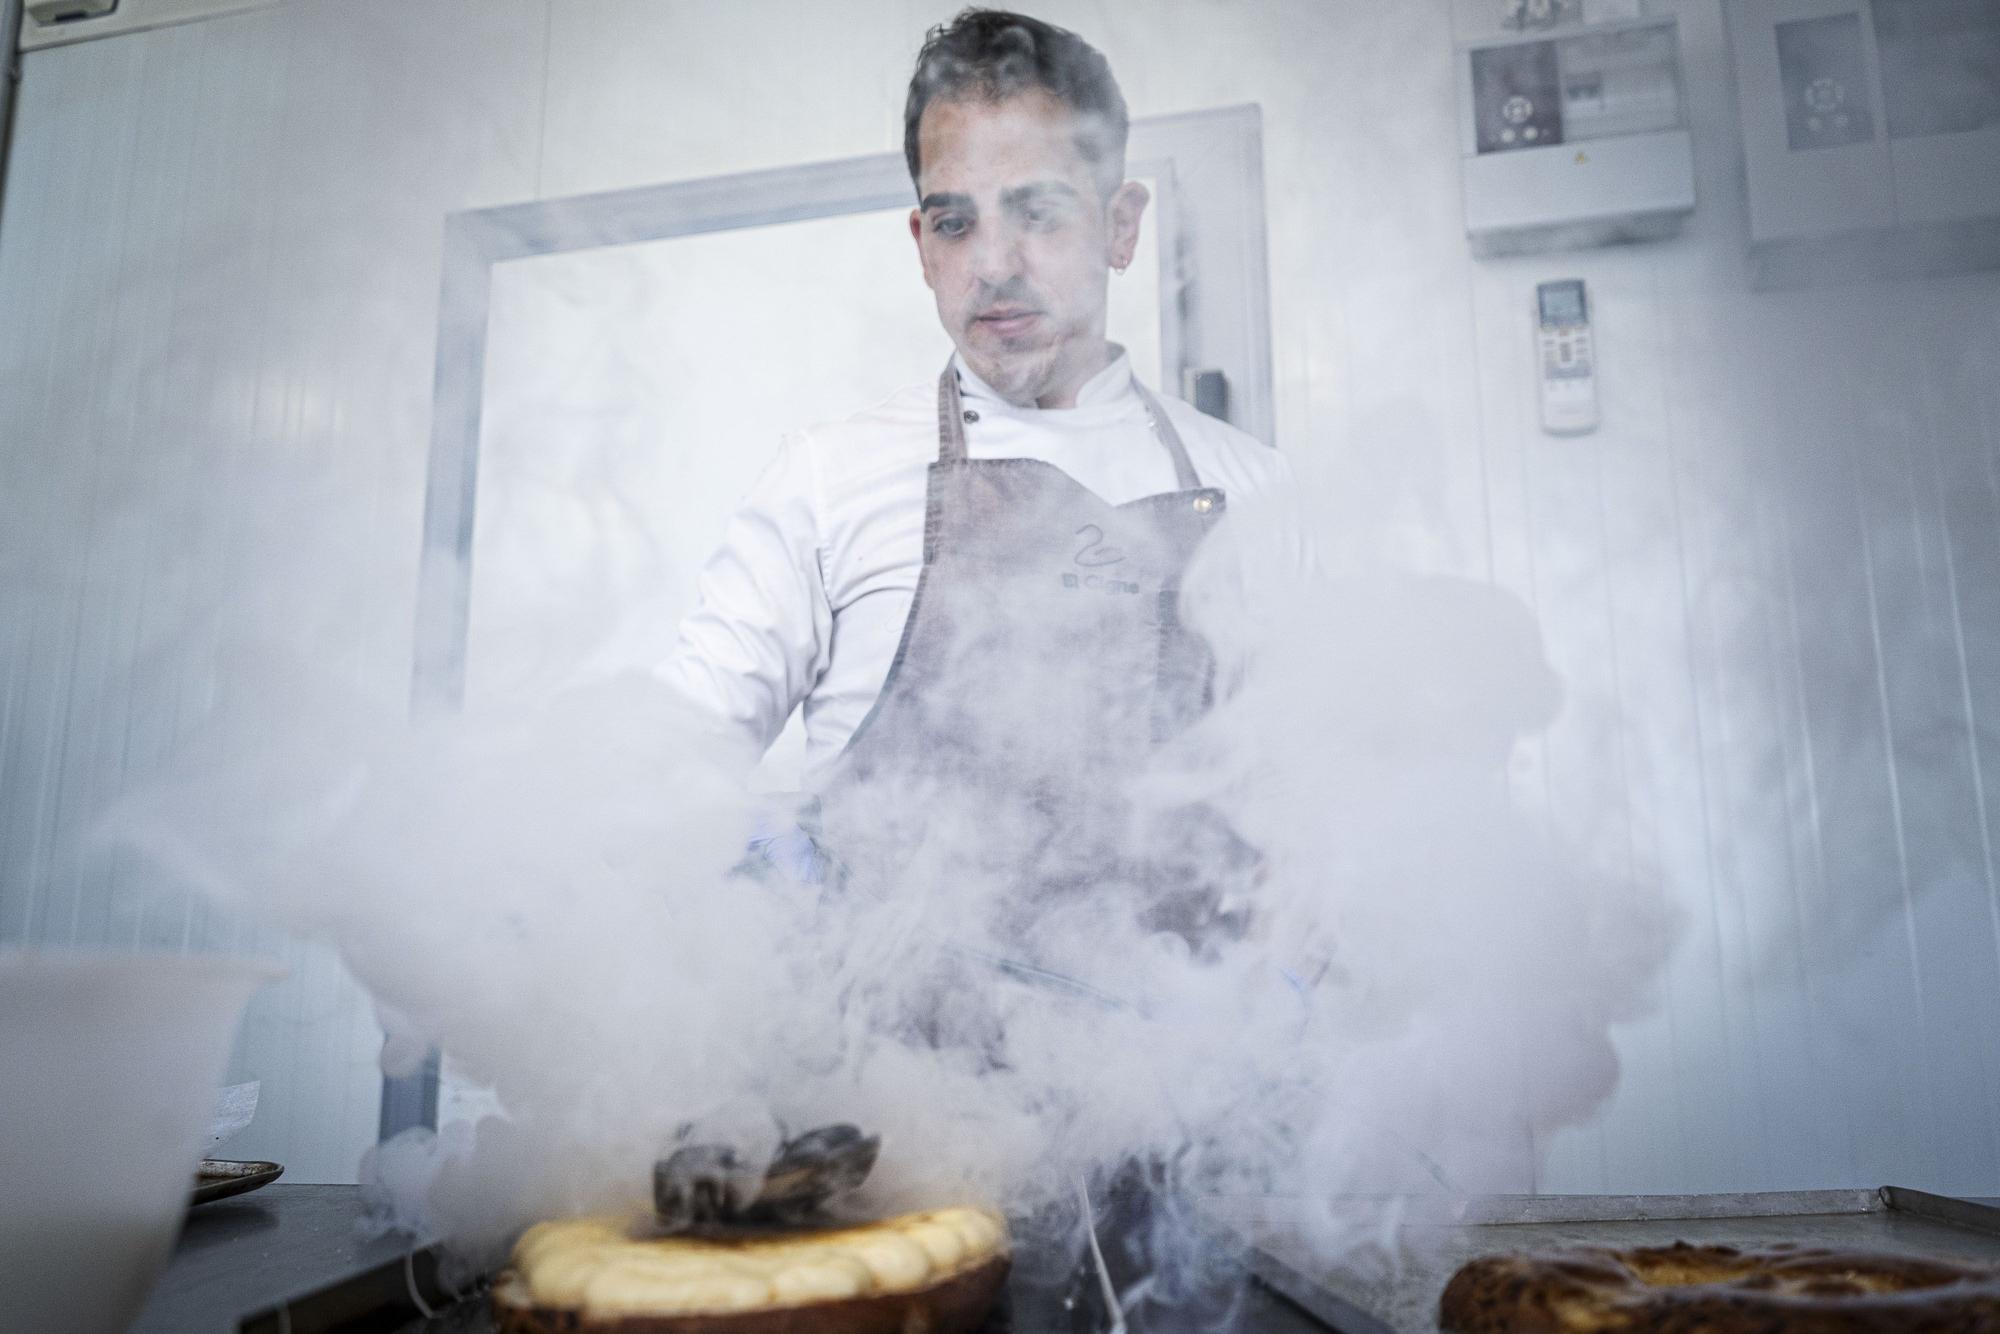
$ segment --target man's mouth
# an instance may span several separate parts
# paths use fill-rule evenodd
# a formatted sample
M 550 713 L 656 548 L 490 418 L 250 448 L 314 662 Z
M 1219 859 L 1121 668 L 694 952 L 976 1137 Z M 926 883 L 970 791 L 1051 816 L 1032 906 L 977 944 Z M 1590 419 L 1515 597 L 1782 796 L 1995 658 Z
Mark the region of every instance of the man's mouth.
M 1041 315 L 1039 310 L 1026 307 L 1001 307 L 984 311 L 975 318 L 974 325 L 1002 338 L 1012 337 L 1027 332 Z

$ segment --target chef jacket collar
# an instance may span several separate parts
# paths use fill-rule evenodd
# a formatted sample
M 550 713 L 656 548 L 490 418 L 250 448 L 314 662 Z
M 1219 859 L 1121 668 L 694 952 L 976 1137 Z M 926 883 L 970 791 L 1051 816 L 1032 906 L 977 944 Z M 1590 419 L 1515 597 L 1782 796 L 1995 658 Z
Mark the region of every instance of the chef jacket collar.
M 1080 387 L 1074 409 L 1045 409 L 1017 405 L 1008 401 L 967 367 L 960 355 L 953 355 L 960 381 L 961 395 L 966 401 L 979 400 L 983 411 L 998 411 L 1051 425 L 1090 425 L 1086 419 L 1118 415 L 1138 403 L 1128 352 L 1120 344 L 1111 343 L 1113 357 L 1109 364 Z

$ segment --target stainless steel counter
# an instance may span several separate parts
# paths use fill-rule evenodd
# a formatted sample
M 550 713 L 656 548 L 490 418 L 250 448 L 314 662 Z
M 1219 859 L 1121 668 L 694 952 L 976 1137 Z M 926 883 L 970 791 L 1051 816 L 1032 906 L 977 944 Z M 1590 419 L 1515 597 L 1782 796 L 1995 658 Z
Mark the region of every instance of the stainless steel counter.
M 364 1233 L 360 1191 L 353 1186 L 279 1184 L 192 1210 L 171 1261 L 131 1334 L 474 1334 L 490 1334 L 491 1326 L 483 1299 L 454 1304 L 438 1281 L 432 1251 L 396 1237 L 371 1237 Z M 1252 1286 L 1240 1334 L 1321 1334 L 1327 1327 L 1268 1290 Z M 1052 1334 L 1049 1325 L 1031 1329 L 1003 1308 L 989 1323 L 984 1334 Z M 1079 1310 L 1059 1327 L 1064 1334 L 1104 1328 L 1091 1312 Z M 437 1314 L 423 1316 L 418 1301 Z
M 417 1312 L 406 1291 L 412 1282 L 427 1300 L 443 1305 L 429 1252 L 403 1238 L 366 1236 L 359 1188 L 351 1186 L 278 1183 L 245 1195 L 195 1207 L 190 1212 L 169 1265 L 129 1334 L 235 1334 L 240 1329 L 288 1329 L 300 1334 L 361 1318 L 404 1323 Z

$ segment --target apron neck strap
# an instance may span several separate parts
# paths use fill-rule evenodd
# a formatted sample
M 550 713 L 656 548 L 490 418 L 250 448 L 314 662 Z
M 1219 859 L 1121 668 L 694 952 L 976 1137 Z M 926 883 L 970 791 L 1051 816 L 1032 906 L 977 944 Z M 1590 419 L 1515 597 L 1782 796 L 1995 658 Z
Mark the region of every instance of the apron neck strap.
M 1132 383 L 1148 413 L 1154 433 L 1169 453 L 1173 461 L 1179 491 L 1189 491 L 1200 489 L 1202 485 L 1182 440 L 1163 406 L 1151 391 L 1135 378 Z
M 948 361 L 939 379 L 938 402 L 939 461 L 945 463 L 964 463 L 969 457 L 965 434 L 962 398 L 954 361 Z M 1146 411 L 1153 431 L 1172 458 L 1179 490 L 1200 490 L 1201 483 L 1182 440 L 1167 413 L 1154 395 L 1134 377 L 1132 384 Z
M 949 359 L 938 381 L 938 411 L 939 461 L 943 463 L 962 463 L 968 461 L 968 452 L 964 429 L 962 399 L 954 362 Z

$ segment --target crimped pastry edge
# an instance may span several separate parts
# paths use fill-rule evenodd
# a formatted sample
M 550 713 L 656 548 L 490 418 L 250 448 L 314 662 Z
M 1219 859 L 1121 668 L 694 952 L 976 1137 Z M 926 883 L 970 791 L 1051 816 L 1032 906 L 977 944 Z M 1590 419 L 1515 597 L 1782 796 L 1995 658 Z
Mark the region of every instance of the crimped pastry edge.
M 1011 1267 L 1011 1255 L 1004 1250 L 960 1267 L 919 1288 L 826 1301 L 727 1312 L 588 1315 L 579 1310 L 534 1306 L 520 1277 L 512 1270 L 504 1271 L 496 1281 L 491 1296 L 498 1334 L 905 1334 L 906 1330 L 934 1334 L 967 1334 L 979 1326 L 999 1296 Z

